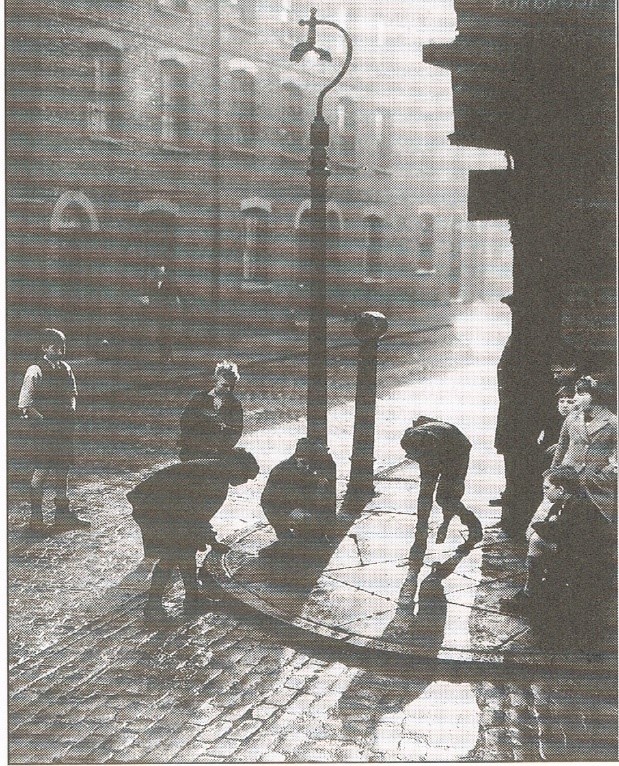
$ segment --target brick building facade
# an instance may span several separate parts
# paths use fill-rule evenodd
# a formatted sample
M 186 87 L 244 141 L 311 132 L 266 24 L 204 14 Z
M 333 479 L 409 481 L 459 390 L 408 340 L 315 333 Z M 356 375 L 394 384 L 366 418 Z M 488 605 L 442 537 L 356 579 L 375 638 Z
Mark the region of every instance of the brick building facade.
M 292 0 L 197 2 L 190 0 L 116 0 L 104 5 L 88 0 L 67 0 L 51 6 L 35 6 L 22 0 L 12 0 L 6 5 L 7 125 L 7 281 L 9 332 L 22 337 L 49 323 L 65 328 L 74 340 L 74 353 L 90 355 L 104 337 L 121 353 L 137 353 L 152 334 L 152 318 L 143 306 L 155 265 L 164 265 L 178 285 L 181 307 L 171 319 L 178 339 L 191 346 L 219 331 L 233 343 L 262 334 L 270 338 L 303 326 L 308 288 L 309 229 L 308 134 L 318 91 L 334 76 L 343 55 L 342 41 L 326 31 L 323 45 L 333 52 L 335 64 L 287 61 L 291 47 L 305 35 L 298 23 L 310 10 Z M 331 127 L 328 227 L 329 312 L 344 318 L 366 308 L 376 308 L 411 329 L 448 322 L 450 301 L 459 293 L 447 280 L 461 259 L 462 237 L 457 193 L 443 215 L 426 198 L 437 166 L 410 153 L 403 162 L 403 127 L 411 114 L 399 109 L 394 94 L 410 62 L 375 35 L 381 20 L 362 2 L 346 6 L 335 0 L 324 4 L 319 15 L 342 22 L 358 45 L 349 74 L 325 102 L 325 116 Z M 418 164 L 418 180 L 410 187 L 410 164 Z

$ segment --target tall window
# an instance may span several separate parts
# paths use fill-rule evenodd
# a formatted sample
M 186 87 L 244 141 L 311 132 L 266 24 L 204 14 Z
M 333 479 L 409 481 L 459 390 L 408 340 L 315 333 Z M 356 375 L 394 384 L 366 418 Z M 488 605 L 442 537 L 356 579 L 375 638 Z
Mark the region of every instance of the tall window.
M 303 91 L 299 86 L 289 83 L 282 85 L 282 105 L 281 126 L 280 131 L 283 138 L 293 141 L 301 141 L 305 134 L 308 128 L 303 124 Z
M 89 76 L 87 108 L 87 129 L 90 137 L 118 137 L 121 127 L 120 123 L 122 90 L 121 81 L 121 54 L 119 50 L 109 45 L 100 43 L 89 45 Z
M 377 152 L 377 168 L 386 169 L 390 167 L 392 162 L 392 121 L 390 112 L 387 110 L 381 110 L 375 113 L 375 132 Z
M 419 213 L 421 226 L 418 248 L 417 269 L 419 271 L 426 272 L 435 270 L 434 253 L 434 215 L 430 212 L 423 211 Z
M 356 145 L 356 105 L 350 98 L 341 98 L 338 104 L 338 146 L 340 151 L 348 161 L 354 161 Z
M 244 229 L 243 258 L 243 280 L 264 283 L 269 281 L 270 274 L 269 263 L 269 231 L 267 214 L 263 209 L 253 208 L 244 211 L 243 217 Z
M 161 139 L 163 143 L 180 146 L 186 143 L 189 125 L 188 94 L 188 75 L 186 67 L 174 60 L 165 60 L 160 62 L 161 92 Z
M 232 128 L 235 140 L 241 144 L 248 143 L 258 135 L 256 87 L 255 79 L 253 75 L 242 70 L 232 71 L 230 78 L 230 98 L 232 113 Z
M 88 216 L 80 206 L 71 204 L 65 208 L 57 234 L 57 259 L 53 269 L 51 295 L 53 304 L 52 312 L 58 319 L 60 326 L 67 328 L 80 347 L 82 341 L 87 340 L 98 319 L 97 313 L 100 309 L 99 291 L 101 284 L 100 276 L 101 264 L 96 254 L 95 243 L 95 235 L 91 232 Z
M 256 0 L 229 0 L 228 6 L 234 16 L 242 23 L 248 25 L 256 24 Z
M 280 22 L 286 25 L 289 21 L 292 7 L 292 0 L 280 0 Z
M 365 277 L 369 279 L 378 279 L 382 277 L 382 258 L 384 238 L 384 224 L 382 219 L 377 216 L 369 216 L 365 219 L 366 229 Z

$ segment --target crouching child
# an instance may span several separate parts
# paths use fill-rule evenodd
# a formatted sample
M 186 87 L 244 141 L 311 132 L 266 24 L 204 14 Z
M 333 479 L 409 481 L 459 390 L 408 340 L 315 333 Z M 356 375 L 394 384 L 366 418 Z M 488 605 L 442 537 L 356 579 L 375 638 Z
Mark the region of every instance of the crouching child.
M 273 556 L 284 552 L 291 542 L 296 541 L 300 544 L 292 547 L 299 554 L 307 551 L 312 544 L 328 543 L 328 535 L 334 531 L 336 524 L 336 466 L 325 445 L 302 437 L 297 443 L 294 454 L 273 468 L 261 497 L 262 508 L 278 539 L 275 543 L 261 550 L 260 556 Z
M 210 521 L 226 500 L 229 486 L 238 486 L 257 476 L 260 468 L 252 454 L 237 447 L 221 458 L 189 461 L 172 465 L 158 471 L 126 494 L 133 508 L 133 516 L 141 530 L 145 556 L 158 560 L 153 572 L 145 610 L 145 619 L 150 620 L 165 619 L 166 614 L 162 604 L 162 598 L 174 569 L 178 567 L 185 589 L 184 611 L 188 614 L 208 611 L 214 601 L 200 590 L 196 570 L 196 552 L 206 550 L 207 546 L 218 552 L 225 552 L 229 548 L 217 540 Z
M 502 611 L 527 617 L 548 637 L 575 642 L 583 646 L 595 639 L 595 629 L 603 618 L 603 613 L 615 590 L 615 565 L 616 535 L 612 525 L 588 497 L 577 472 L 572 466 L 562 465 L 544 472 L 543 490 L 545 497 L 551 504 L 543 518 L 534 518 L 528 529 L 527 576 L 524 588 L 511 597 L 500 599 Z

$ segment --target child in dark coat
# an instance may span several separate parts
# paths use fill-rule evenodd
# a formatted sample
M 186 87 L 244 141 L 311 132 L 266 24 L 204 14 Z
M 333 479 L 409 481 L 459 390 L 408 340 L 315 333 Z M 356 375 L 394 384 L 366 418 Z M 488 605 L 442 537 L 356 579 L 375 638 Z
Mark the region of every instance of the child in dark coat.
M 217 364 L 213 377 L 213 389 L 196 392 L 183 411 L 180 421 L 179 456 L 181 461 L 221 457 L 223 453 L 235 447 L 240 438 L 243 428 L 243 411 L 241 403 L 233 393 L 240 376 L 235 363 L 224 360 Z
M 133 507 L 133 516 L 141 529 L 145 555 L 159 560 L 154 569 L 144 616 L 151 619 L 165 617 L 162 598 L 174 568 L 178 567 L 185 587 L 185 611 L 189 613 L 202 611 L 212 603 L 199 592 L 196 574 L 196 552 L 209 546 L 222 552 L 229 549 L 217 541 L 210 521 L 226 500 L 229 485 L 236 486 L 256 477 L 260 468 L 252 454 L 238 447 L 223 458 L 191 461 L 172 465 L 157 472 L 136 486 L 127 496 Z
M 614 555 L 616 539 L 612 525 L 587 496 L 576 470 L 572 466 L 564 465 L 544 471 L 544 494 L 551 505 L 544 519 L 532 522 L 527 555 L 527 579 L 524 588 L 512 597 L 501 599 L 503 611 L 530 616 L 542 622 L 545 631 L 572 635 L 578 639 L 586 636 L 613 588 Z

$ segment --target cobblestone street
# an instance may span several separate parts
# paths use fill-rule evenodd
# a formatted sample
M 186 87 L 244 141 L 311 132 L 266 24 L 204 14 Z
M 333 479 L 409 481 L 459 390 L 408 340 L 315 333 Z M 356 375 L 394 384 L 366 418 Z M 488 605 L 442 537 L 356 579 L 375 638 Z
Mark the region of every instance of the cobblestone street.
M 26 504 L 13 492 L 9 509 L 9 754 L 11 763 L 319 762 L 617 760 L 616 666 L 605 661 L 583 661 L 580 670 L 524 666 L 520 669 L 438 662 L 406 656 L 401 662 L 381 665 L 334 645 L 326 646 L 235 604 L 222 604 L 215 612 L 191 619 L 182 615 L 182 583 L 176 582 L 166 604 L 173 620 L 167 629 L 157 631 L 144 625 L 141 609 L 153 561 L 142 558 L 141 539 L 124 495 L 136 481 L 175 458 L 152 447 L 152 463 L 139 469 L 88 470 L 74 477 L 74 506 L 93 522 L 91 533 L 71 532 L 44 539 L 30 538 L 23 529 Z M 486 528 L 496 520 L 497 512 L 486 504 L 502 487 L 501 463 L 491 447 L 496 407 L 496 360 L 507 335 L 507 315 L 477 303 L 456 321 L 454 339 L 445 353 L 432 352 L 433 369 L 406 382 L 394 377 L 397 387 L 381 393 L 377 415 L 376 473 L 403 460 L 398 437 L 416 414 L 434 415 L 458 424 L 474 444 L 467 494 Z M 213 520 L 219 537 L 232 537 L 262 514 L 256 502 L 271 467 L 291 452 L 305 422 L 292 420 L 245 434 L 240 444 L 255 453 L 262 470 L 256 481 L 230 491 L 229 500 Z M 343 400 L 330 413 L 330 442 L 342 485 L 348 471 L 353 404 Z M 486 560 L 478 552 L 482 582 L 489 578 Z M 472 634 L 483 629 L 478 619 L 467 624 Z

